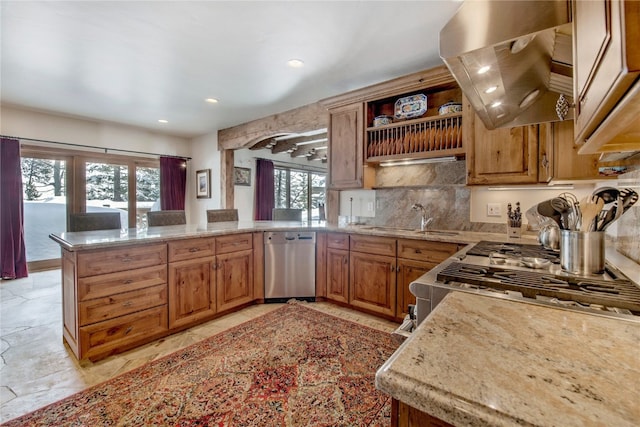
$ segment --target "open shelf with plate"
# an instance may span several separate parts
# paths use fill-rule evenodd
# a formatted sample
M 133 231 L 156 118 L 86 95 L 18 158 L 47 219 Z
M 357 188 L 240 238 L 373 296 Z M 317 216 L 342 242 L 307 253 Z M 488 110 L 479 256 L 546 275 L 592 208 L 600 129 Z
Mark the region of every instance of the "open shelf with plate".
M 366 104 L 366 123 L 364 147 L 365 162 L 376 163 L 390 160 L 431 158 L 452 156 L 461 157 L 465 154 L 462 135 L 462 111 L 439 115 L 439 108 L 448 103 L 461 104 L 462 96 L 461 90 L 455 85 L 426 88 L 422 90 L 368 102 Z M 378 124 L 386 122 L 393 121 L 388 124 Z M 379 120 L 382 116 L 387 120 Z

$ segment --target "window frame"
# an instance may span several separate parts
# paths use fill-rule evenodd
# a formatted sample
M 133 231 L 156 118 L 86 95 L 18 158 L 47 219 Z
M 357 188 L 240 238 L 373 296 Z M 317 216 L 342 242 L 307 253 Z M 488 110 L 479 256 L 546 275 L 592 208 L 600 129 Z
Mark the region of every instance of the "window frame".
M 306 206 L 307 216 L 306 220 L 311 223 L 312 219 L 312 205 L 313 195 L 312 174 L 325 176 L 325 201 L 326 199 L 326 193 L 327 187 L 326 183 L 327 175 L 326 171 L 307 169 L 301 166 L 300 168 L 289 166 L 274 164 L 274 181 L 275 179 L 276 170 L 286 171 L 286 180 L 285 184 L 286 192 L 286 206 L 283 208 L 291 209 L 291 171 L 307 174 L 307 189 Z M 274 198 L 277 205 L 277 201 L 276 193 L 277 189 L 274 184 Z

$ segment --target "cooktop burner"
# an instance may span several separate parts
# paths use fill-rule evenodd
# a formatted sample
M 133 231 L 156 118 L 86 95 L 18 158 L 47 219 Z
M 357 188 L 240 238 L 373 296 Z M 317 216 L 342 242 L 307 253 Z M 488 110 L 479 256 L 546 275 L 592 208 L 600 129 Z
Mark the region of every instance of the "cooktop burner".
M 559 252 L 547 249 L 540 245 L 532 245 L 512 243 L 505 243 L 486 241 L 480 241 L 465 253 L 469 255 L 483 256 L 487 257 L 492 253 L 499 253 L 510 256 L 519 257 L 529 257 L 542 258 L 550 261 L 555 264 L 560 264 L 560 259 Z
M 543 296 L 587 304 L 597 304 L 605 306 L 627 309 L 633 312 L 640 313 L 640 288 L 629 280 L 620 279 L 606 280 L 595 278 L 572 276 L 529 270 L 517 270 L 459 262 L 452 262 L 437 274 L 437 280 L 444 282 L 461 282 L 496 289 L 520 292 L 525 297 L 534 298 L 538 296 Z

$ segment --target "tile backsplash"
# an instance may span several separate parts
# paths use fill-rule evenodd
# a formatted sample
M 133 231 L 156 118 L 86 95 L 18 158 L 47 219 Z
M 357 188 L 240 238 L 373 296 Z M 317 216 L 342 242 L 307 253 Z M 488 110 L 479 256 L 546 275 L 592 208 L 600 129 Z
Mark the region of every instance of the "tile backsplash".
M 617 237 L 615 240 L 616 249 L 621 253 L 640 264 L 640 201 L 632 207 L 622 216 L 617 221 Z M 640 168 L 636 170 L 622 175 L 618 179 L 621 187 L 632 187 L 635 191 L 640 193 Z

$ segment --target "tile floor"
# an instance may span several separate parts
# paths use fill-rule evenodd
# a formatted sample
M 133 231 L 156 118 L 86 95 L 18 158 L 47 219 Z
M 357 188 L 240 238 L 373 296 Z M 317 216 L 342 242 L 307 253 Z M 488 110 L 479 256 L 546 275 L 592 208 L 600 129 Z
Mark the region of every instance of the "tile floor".
M 31 273 L 29 278 L 0 282 L 0 423 L 24 414 L 178 350 L 205 338 L 278 308 L 280 304 L 256 305 L 156 341 L 136 349 L 94 363 L 87 361 L 78 362 L 63 342 L 62 337 L 60 270 L 52 270 L 43 272 Z M 393 323 L 328 303 L 312 303 L 313 307 L 325 312 L 382 330 L 390 332 L 398 326 Z

